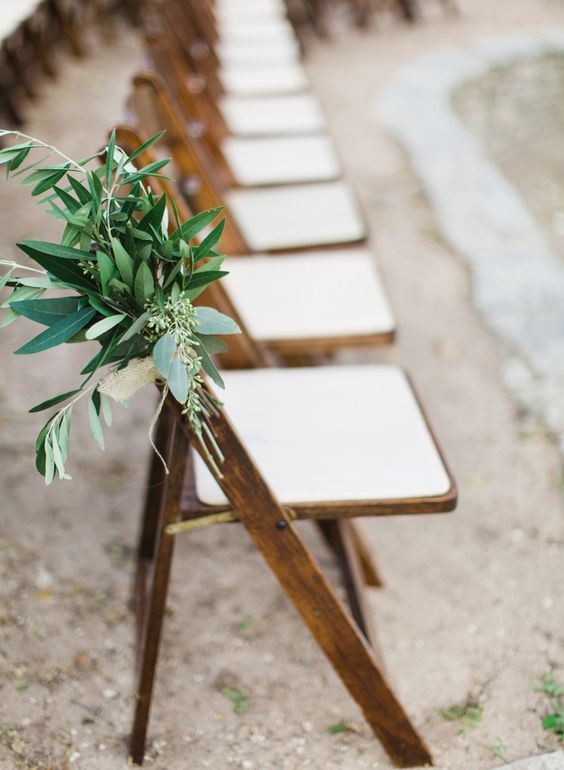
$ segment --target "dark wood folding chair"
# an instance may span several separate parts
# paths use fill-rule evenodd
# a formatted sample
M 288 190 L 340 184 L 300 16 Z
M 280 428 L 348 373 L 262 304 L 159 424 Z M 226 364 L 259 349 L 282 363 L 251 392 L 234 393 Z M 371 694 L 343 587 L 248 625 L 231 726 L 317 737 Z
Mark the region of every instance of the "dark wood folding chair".
M 224 460 L 220 479 L 204 478 L 205 466 L 189 453 L 200 450 L 175 404 L 168 400 L 169 413 L 160 420 L 158 440 L 168 460 L 170 475 L 165 478 L 157 465 L 153 463 L 140 540 L 135 602 L 138 622 L 138 672 L 137 699 L 130 747 L 132 759 L 139 764 L 143 757 L 175 535 L 208 524 L 240 520 L 362 711 L 394 762 L 403 767 L 423 765 L 432 762 L 430 752 L 394 694 L 374 650 L 366 640 L 371 637 L 361 593 L 357 592 L 355 581 L 360 580 L 361 564 L 351 540 L 351 530 L 344 525 L 348 517 L 449 511 L 455 506 L 456 493 L 453 480 L 445 469 L 420 412 L 415 416 L 415 399 L 400 373 L 376 367 L 358 368 L 351 381 L 364 394 L 368 388 L 390 426 L 405 431 L 406 412 L 417 421 L 416 443 L 426 442 L 425 450 L 413 453 L 413 444 L 405 445 L 407 457 L 381 450 L 371 460 L 386 465 L 385 474 L 403 465 L 407 477 L 425 453 L 427 469 L 434 465 L 430 487 L 423 483 L 421 489 L 436 489 L 434 494 L 368 500 L 280 501 L 272 492 L 244 443 L 245 430 L 253 431 L 244 402 L 269 393 L 278 400 L 281 388 L 294 409 L 304 398 L 309 409 L 314 408 L 325 390 L 331 394 L 345 383 L 333 380 L 352 375 L 339 366 L 312 370 L 293 369 L 227 373 L 227 389 L 237 388 L 236 396 L 228 396 L 228 403 L 238 402 L 239 428 L 243 427 L 243 439 L 234 431 L 224 411 L 212 420 L 211 427 Z M 294 519 L 331 519 L 325 525 L 328 538 L 349 568 L 352 618 L 340 603 L 294 527 Z M 337 424 L 330 427 L 343 474 L 350 468 L 349 447 L 342 444 Z M 377 382 L 392 375 L 391 391 L 384 389 L 396 402 L 394 419 Z M 303 435 L 298 425 L 290 429 L 296 447 L 311 447 L 312 436 Z M 263 427 L 281 406 L 265 398 L 269 411 L 262 414 Z M 289 457 L 293 447 L 282 438 L 281 457 Z M 366 414 L 363 423 L 378 434 L 378 427 Z M 207 501 L 215 504 L 202 504 L 198 497 L 201 484 Z M 272 471 L 272 457 L 258 459 Z M 335 420 L 334 408 L 322 419 Z M 316 373 L 315 382 L 306 387 L 312 371 Z M 268 434 L 269 441 L 275 444 L 279 436 Z M 274 373 L 276 385 L 267 376 Z

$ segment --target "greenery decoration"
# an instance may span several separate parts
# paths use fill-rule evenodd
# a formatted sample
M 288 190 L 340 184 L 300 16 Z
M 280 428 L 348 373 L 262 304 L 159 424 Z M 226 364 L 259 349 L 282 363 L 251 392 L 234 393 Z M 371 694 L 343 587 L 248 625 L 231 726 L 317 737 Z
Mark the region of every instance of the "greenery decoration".
M 228 350 L 220 336 L 239 332 L 233 320 L 212 308 L 192 304 L 210 284 L 227 274 L 221 268 L 224 257 L 216 251 L 225 225 L 218 207 L 180 223 L 174 203 L 166 194 L 156 195 L 151 191 L 150 178 L 158 178 L 170 159 L 162 159 L 138 169 L 135 161 L 163 135 L 158 133 L 129 156 L 116 143 L 115 131 L 104 149 L 89 157 L 76 162 L 52 146 L 20 132 L 0 131 L 0 138 L 14 136 L 17 142 L 0 150 L 0 165 L 5 165 L 8 177 L 20 176 L 23 184 L 31 187 L 31 195 L 48 206 L 48 213 L 63 223 L 61 243 L 26 240 L 17 245 L 36 265 L 0 260 L 7 271 L 0 278 L 0 288 L 12 288 L 11 294 L 0 306 L 7 311 L 0 322 L 0 329 L 23 316 L 47 328 L 14 352 L 20 355 L 42 352 L 64 343 L 90 342 L 99 348 L 80 373 L 85 379 L 73 390 L 51 397 L 29 410 L 34 413 L 58 407 L 39 433 L 36 444 L 36 466 L 49 485 L 57 473 L 60 479 L 70 479 L 66 469 L 72 414 L 76 404 L 87 397 L 87 410 L 92 435 L 99 446 L 105 448 L 102 421 L 111 426 L 111 398 L 124 403 L 140 386 L 153 381 L 161 382 L 164 398 L 169 391 L 177 401 L 219 474 L 217 461 L 222 459 L 208 422 L 219 404 L 204 387 L 202 369 L 220 388 L 224 386 L 211 355 Z M 41 150 L 42 157 L 27 164 L 27 159 Z

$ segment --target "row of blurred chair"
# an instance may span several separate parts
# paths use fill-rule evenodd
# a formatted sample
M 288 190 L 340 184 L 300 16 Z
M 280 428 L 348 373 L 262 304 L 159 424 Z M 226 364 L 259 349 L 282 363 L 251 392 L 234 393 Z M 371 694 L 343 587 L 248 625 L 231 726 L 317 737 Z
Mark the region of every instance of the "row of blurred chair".
M 15 125 L 23 123 L 23 114 L 26 101 L 37 97 L 42 79 L 56 75 L 60 51 L 66 49 L 76 56 L 82 56 L 86 50 L 85 37 L 99 22 L 105 23 L 108 18 L 120 10 L 134 12 L 129 0 L 2 0 L 0 14 L 0 111 L 5 119 Z
M 431 763 L 430 752 L 393 692 L 382 667 L 364 599 L 365 584 L 378 585 L 378 574 L 354 517 L 452 511 L 457 490 L 408 378 L 400 368 L 386 365 L 332 366 L 331 358 L 342 350 L 390 344 L 397 326 L 370 243 L 368 227 L 356 196 L 343 176 L 337 152 L 306 71 L 292 3 L 281 0 L 155 0 L 144 7 L 142 22 L 150 68 L 135 75 L 129 105 L 130 123 L 119 128 L 118 141 L 126 149 L 135 150 L 149 135 L 166 128 L 163 144 L 172 158 L 177 183 L 155 178 L 154 191 L 173 198 L 182 218 L 221 205 L 228 219 L 221 245 L 229 275 L 206 291 L 202 300 L 237 319 L 243 334 L 230 338 L 230 351 L 217 355 L 226 384 L 226 413 L 234 420 L 236 434 L 225 416 L 219 416 L 214 429 L 225 456 L 222 479 L 215 478 L 202 458 L 191 456 L 184 425 L 173 404 L 160 420 L 156 445 L 169 460 L 171 475 L 166 479 L 158 459 L 153 458 L 143 518 L 137 572 L 138 668 L 137 697 L 131 745 L 132 760 L 142 762 L 175 534 L 231 514 L 242 522 L 394 761 L 402 767 Z M 342 608 L 291 522 L 295 519 L 313 519 L 339 559 L 352 617 Z M 153 149 L 137 159 L 144 165 L 154 160 Z

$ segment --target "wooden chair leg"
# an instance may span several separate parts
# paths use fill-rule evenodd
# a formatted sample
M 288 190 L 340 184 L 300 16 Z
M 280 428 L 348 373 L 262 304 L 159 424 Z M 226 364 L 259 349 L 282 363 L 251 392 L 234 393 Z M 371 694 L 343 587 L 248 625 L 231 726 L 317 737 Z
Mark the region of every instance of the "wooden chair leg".
M 147 576 L 150 572 L 157 544 L 158 526 L 166 485 L 166 474 L 161 460 L 156 453 L 152 451 L 150 460 L 148 478 L 138 544 L 136 571 L 132 589 L 130 608 L 135 613 L 137 649 L 139 651 L 143 636 L 143 623 L 145 610 L 147 602 Z M 173 422 L 170 414 L 167 409 L 159 418 L 155 440 L 155 445 L 162 456 L 166 457 L 169 450 Z
M 183 431 L 176 426 L 171 432 L 170 450 L 168 453 L 170 473 L 167 480 L 159 518 L 150 590 L 147 595 L 146 607 L 143 613 L 142 634 L 138 662 L 138 675 L 137 694 L 130 745 L 131 760 L 137 765 L 143 762 L 151 703 L 164 614 L 168 590 L 174 543 L 174 536 L 166 533 L 166 526 L 179 518 L 181 508 L 182 490 L 189 450 L 189 442 Z
M 384 582 L 382 578 L 371 550 L 356 521 L 351 519 L 346 521 L 354 544 L 357 551 L 364 576 L 364 580 L 367 586 L 380 588 L 384 586 Z
M 413 767 L 433 763 L 429 750 L 396 697 L 380 666 L 373 651 L 368 645 L 358 626 L 342 606 L 291 522 L 272 532 L 267 524 L 249 525 L 239 511 L 239 516 L 291 600 L 353 697 L 358 703 L 371 727 L 396 765 L 400 767 Z
M 139 542 L 139 557 L 150 559 L 154 557 L 155 540 L 161 505 L 165 490 L 166 474 L 162 462 L 154 450 L 151 454 L 149 473 L 142 518 L 142 524 Z M 159 418 L 155 439 L 155 446 L 163 457 L 167 455 L 174 423 L 168 410 L 163 410 Z
M 321 520 L 317 522 L 326 540 L 336 555 L 341 572 L 350 611 L 360 630 L 373 649 L 380 665 L 384 666 L 382 652 L 373 627 L 370 610 L 367 604 L 365 593 L 367 586 L 359 552 L 352 531 L 351 522 L 346 520 Z

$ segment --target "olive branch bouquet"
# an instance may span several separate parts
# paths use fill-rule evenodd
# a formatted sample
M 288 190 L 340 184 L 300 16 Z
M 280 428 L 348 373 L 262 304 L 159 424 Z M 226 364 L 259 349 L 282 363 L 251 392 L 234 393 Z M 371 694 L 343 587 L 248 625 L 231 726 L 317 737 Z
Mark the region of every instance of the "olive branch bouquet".
M 37 353 L 64 343 L 93 341 L 99 348 L 80 373 L 84 378 L 76 389 L 55 396 L 29 409 L 33 413 L 59 407 L 43 427 L 36 441 L 36 467 L 49 485 L 55 477 L 71 479 L 66 470 L 72 413 L 76 404 L 86 397 L 90 429 L 97 444 L 104 450 L 103 422 L 112 425 L 111 399 L 125 403 L 141 387 L 150 382 L 161 382 L 164 398 L 169 392 L 182 406 L 182 411 L 219 474 L 218 462 L 223 459 L 209 425 L 210 417 L 220 405 L 203 386 L 202 369 L 219 387 L 224 387 L 211 355 L 228 349 L 218 336 L 240 332 L 233 320 L 212 308 L 192 304 L 208 285 L 227 274 L 220 269 L 224 258 L 216 250 L 225 225 L 220 208 L 205 211 L 181 223 L 173 199 L 152 192 L 148 179 L 163 177 L 159 172 L 171 161 L 163 158 L 139 169 L 134 162 L 163 135 L 161 131 L 128 156 L 116 143 L 115 131 L 101 152 L 79 161 L 72 160 L 51 145 L 16 131 L 0 131 L 0 138 L 14 137 L 17 142 L 0 150 L 0 165 L 5 165 L 8 177 L 20 176 L 23 184 L 31 186 L 31 195 L 48 206 L 48 212 L 64 225 L 60 243 L 25 240 L 17 245 L 37 266 L 0 259 L 7 271 L 0 278 L 0 288 L 12 288 L 11 294 L 0 306 L 7 311 L 0 321 L 0 329 L 22 316 L 47 327 L 14 353 L 22 355 Z M 42 157 L 28 164 L 28 155 L 34 157 L 39 150 Z

